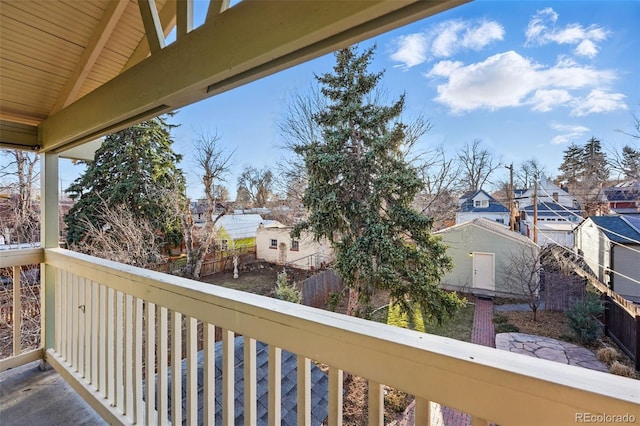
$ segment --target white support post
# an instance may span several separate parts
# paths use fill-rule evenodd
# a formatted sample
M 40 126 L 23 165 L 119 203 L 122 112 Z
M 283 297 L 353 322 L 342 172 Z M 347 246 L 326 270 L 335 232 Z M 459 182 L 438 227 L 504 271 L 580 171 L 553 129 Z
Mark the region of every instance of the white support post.
M 58 155 L 51 153 L 41 154 L 41 189 L 40 210 L 41 222 L 41 245 L 44 249 L 58 247 L 59 241 L 59 190 Z M 54 348 L 55 342 L 55 280 L 56 276 L 54 268 L 43 263 L 41 267 L 41 341 L 45 349 Z

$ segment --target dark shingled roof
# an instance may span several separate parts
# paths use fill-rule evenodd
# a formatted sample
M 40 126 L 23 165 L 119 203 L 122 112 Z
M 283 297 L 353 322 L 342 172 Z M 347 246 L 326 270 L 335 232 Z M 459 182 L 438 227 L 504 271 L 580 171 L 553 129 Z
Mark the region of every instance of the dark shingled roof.
M 484 191 L 482 190 L 478 190 L 476 191 L 468 193 L 459 198 L 465 200 L 460 206 L 458 210 L 460 212 L 483 212 L 500 213 L 504 212 L 509 213 L 509 209 L 500 203 Z M 488 207 L 476 207 L 475 208 L 473 198 L 480 193 L 482 193 L 487 196 L 489 200 Z
M 297 379 L 296 375 L 297 367 L 296 355 L 283 350 L 281 358 L 281 397 L 282 403 L 281 414 L 283 426 L 295 426 L 297 422 Z M 261 342 L 256 342 L 256 368 L 257 386 L 256 390 L 257 402 L 257 425 L 268 425 L 268 345 Z M 328 417 L 328 378 L 326 374 L 311 362 L 311 425 L 319 425 Z M 244 408 L 243 352 L 244 342 L 244 337 L 236 337 L 234 342 L 235 360 L 235 425 L 242 425 L 244 420 L 243 412 Z M 215 424 L 222 424 L 222 341 L 215 343 Z M 203 379 L 204 354 L 202 350 L 197 354 L 198 366 L 198 424 L 203 425 Z M 183 419 L 186 412 L 186 359 L 182 363 L 183 375 L 182 379 L 183 399 Z M 171 382 L 171 374 L 169 370 L 169 387 Z M 171 410 L 171 401 L 169 401 L 169 415 Z
M 624 216 L 592 216 L 590 218 L 611 241 L 623 244 L 640 244 L 640 230 L 636 226 L 640 225 L 640 220 L 636 220 L 635 218 L 628 218 Z

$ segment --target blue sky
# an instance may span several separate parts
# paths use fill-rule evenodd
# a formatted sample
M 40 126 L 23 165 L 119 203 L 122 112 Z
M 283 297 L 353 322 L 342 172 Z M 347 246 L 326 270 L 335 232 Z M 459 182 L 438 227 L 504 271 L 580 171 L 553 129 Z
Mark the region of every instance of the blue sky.
M 450 154 L 477 139 L 506 164 L 518 164 L 533 157 L 541 161 L 551 176 L 556 174 L 563 152 L 570 143 L 583 144 L 593 136 L 601 140 L 606 147 L 619 149 L 635 141 L 617 130 L 632 131 L 633 115 L 640 116 L 640 1 L 489 1 L 479 0 L 361 43 L 363 48 L 375 43 L 377 51 L 371 71 L 386 70 L 382 83 L 391 98 L 406 92 L 408 117 L 423 115 L 434 127 L 419 143 L 423 150 L 443 145 Z M 234 197 L 237 175 L 245 165 L 273 167 L 282 154 L 278 122 L 283 118 L 292 92 L 309 90 L 315 75 L 330 71 L 333 65 L 333 54 L 320 58 L 180 110 L 172 122 L 182 125 L 174 131 L 174 149 L 186 156 L 181 165 L 187 176 L 190 196 L 199 197 L 201 193 L 190 152 L 191 143 L 202 132 L 219 132 L 225 148 L 235 151 L 233 171 L 225 182 Z M 196 2 L 196 24 L 201 21 L 207 2 Z M 67 174 L 62 184 L 67 186 L 72 176 Z

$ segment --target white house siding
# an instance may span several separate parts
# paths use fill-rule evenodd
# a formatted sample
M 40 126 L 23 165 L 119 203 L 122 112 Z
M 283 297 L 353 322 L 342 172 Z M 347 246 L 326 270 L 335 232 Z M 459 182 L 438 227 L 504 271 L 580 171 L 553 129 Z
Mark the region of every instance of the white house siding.
M 602 234 L 596 225 L 589 219 L 586 220 L 588 221 L 577 229 L 575 235 L 575 246 L 579 254 L 583 256 L 585 261 L 590 268 L 597 276 L 600 281 L 608 285 L 609 283 L 609 277 L 605 273 L 605 269 L 610 267 L 609 263 L 610 243 Z
M 507 225 L 509 224 L 509 213 L 507 212 L 456 212 L 456 224 L 460 224 L 471 221 L 475 219 L 480 218 L 486 219 L 493 222 L 501 223 Z
M 628 245 L 615 245 L 613 248 L 613 262 L 612 269 L 618 273 L 612 273 L 613 289 L 615 292 L 628 299 L 636 302 L 640 302 L 640 284 L 636 281 L 640 281 L 640 245 L 636 244 Z
M 292 227 L 280 226 L 273 227 L 259 227 L 257 231 L 256 242 L 257 258 L 269 262 L 293 267 L 301 269 L 314 269 L 334 261 L 335 258 L 332 247 L 326 242 L 315 242 L 311 235 L 307 233 L 303 233 L 298 241 L 298 250 L 292 248 L 293 240 L 290 234 Z M 275 249 L 271 243 L 272 239 L 276 241 Z
M 504 267 L 510 260 L 513 254 L 523 250 L 532 250 L 537 255 L 539 247 L 527 238 L 514 232 L 509 231 L 506 227 L 493 222 L 481 219 L 476 220 L 441 230 L 436 233 L 448 247 L 447 253 L 453 260 L 453 269 L 444 276 L 441 282 L 443 288 L 468 292 L 474 292 L 473 285 L 473 253 L 493 254 L 495 269 L 495 292 L 482 291 L 478 293 L 492 295 L 513 296 L 518 297 L 518 292 L 506 281 Z

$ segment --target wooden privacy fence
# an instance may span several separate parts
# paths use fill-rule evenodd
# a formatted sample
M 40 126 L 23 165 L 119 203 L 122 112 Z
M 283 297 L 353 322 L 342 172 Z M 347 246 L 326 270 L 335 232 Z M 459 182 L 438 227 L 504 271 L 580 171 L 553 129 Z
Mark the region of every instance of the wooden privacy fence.
M 577 302 L 584 300 L 585 295 L 586 279 L 572 275 L 567 275 L 558 273 L 544 272 L 540 275 L 545 289 L 545 310 L 564 312 L 573 306 Z
M 331 268 L 306 279 L 301 283 L 302 299 L 302 304 L 314 307 L 321 307 L 325 305 L 330 294 L 340 292 L 344 289 L 342 280 Z
M 631 303 L 614 292 L 607 294 L 602 294 L 605 301 L 605 313 L 604 317 L 605 327 L 605 334 L 613 339 L 620 347 L 634 362 L 636 370 L 640 370 L 640 306 Z

